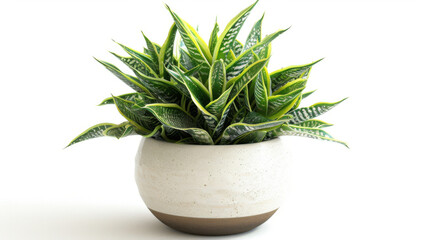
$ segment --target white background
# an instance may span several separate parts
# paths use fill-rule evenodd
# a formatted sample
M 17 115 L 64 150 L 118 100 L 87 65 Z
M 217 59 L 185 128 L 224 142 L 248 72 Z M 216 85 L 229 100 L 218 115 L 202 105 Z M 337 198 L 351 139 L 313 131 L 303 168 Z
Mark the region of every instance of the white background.
M 290 30 L 274 41 L 269 71 L 295 64 L 302 64 L 326 57 L 314 67 L 308 85 L 309 90 L 319 90 L 302 104 L 307 105 L 320 101 L 336 101 L 347 96 L 351 97 L 321 119 L 337 124 L 329 130 L 335 137 L 349 142 L 350 150 L 337 144 L 297 138 L 290 143 L 297 147 L 291 170 L 288 198 L 276 215 L 261 227 L 248 233 L 218 239 L 342 239 L 429 239 L 429 211 L 428 102 L 429 60 L 428 13 L 429 5 L 424 1 L 280 1 L 261 0 L 250 16 L 239 37 L 243 42 L 252 25 L 266 11 L 263 27 L 263 35 L 291 26 Z M 162 43 L 173 20 L 160 1 L 27 1 L 0 1 L 0 97 L 1 101 L 0 136 L 0 239 L 10 240 L 81 239 L 105 240 L 152 239 L 205 239 L 176 232 L 162 225 L 148 212 L 138 194 L 133 177 L 134 157 L 140 138 L 136 136 L 121 140 L 107 139 L 93 140 L 62 150 L 71 139 L 91 125 L 101 122 L 121 122 L 122 118 L 112 106 L 96 107 L 100 101 L 111 94 L 117 95 L 131 91 L 94 60 L 92 56 L 120 65 L 106 50 L 121 52 L 111 39 L 139 49 L 143 44 L 141 29 L 155 42 Z M 253 2 L 248 0 L 184 1 L 165 0 L 178 14 L 193 25 L 199 25 L 200 32 L 207 40 L 217 15 L 221 30 L 234 15 Z

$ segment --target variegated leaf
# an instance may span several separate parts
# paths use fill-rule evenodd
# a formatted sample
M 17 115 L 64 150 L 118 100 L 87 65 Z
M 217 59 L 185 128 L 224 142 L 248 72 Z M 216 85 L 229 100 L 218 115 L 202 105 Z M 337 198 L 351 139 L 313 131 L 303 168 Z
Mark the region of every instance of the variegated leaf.
M 274 95 L 281 95 L 289 93 L 297 89 L 304 88 L 305 88 L 307 81 L 307 79 L 302 79 L 300 78 L 289 82 L 280 88 L 276 90 L 273 94 Z
M 128 101 L 134 102 L 143 101 L 155 101 L 156 99 L 147 95 L 143 93 L 127 93 L 129 94 L 125 94 L 117 96 L 118 97 Z M 100 106 L 110 104 L 114 104 L 114 102 L 113 97 L 110 97 L 105 99 L 97 106 Z
M 183 74 L 179 69 L 173 66 L 173 67 L 179 74 L 184 84 L 187 88 L 191 96 L 191 98 L 194 103 L 202 113 L 207 124 L 210 129 L 214 129 L 217 125 L 218 121 L 217 117 L 213 115 L 204 108 L 210 101 L 210 97 L 208 91 L 203 84 L 196 79 L 192 77 L 188 77 Z
M 93 126 L 89 128 L 83 132 L 69 143 L 66 147 L 66 148 L 70 146 L 79 142 L 80 142 L 94 138 L 105 136 L 103 133 L 105 130 L 113 126 L 115 126 L 115 124 L 109 123 L 102 123 Z
M 240 123 L 236 123 L 229 126 L 224 131 L 220 140 L 220 144 L 230 144 L 240 137 L 246 134 L 256 131 L 264 130 L 268 130 L 272 128 L 280 125 L 284 123 L 284 121 L 270 121 L 268 122 L 260 123 L 256 124 Z
M 194 68 L 195 67 L 196 67 L 193 63 L 191 58 L 188 52 L 181 48 L 180 51 L 180 63 L 185 69 L 189 70 Z
M 296 126 L 304 127 L 309 128 L 322 128 L 331 126 L 334 124 L 330 124 L 320 120 L 314 119 L 310 120 L 309 120 L 296 124 Z
M 264 67 L 264 69 L 260 72 L 258 77 L 256 80 L 254 90 L 254 96 L 256 104 L 257 112 L 261 113 L 266 116 L 268 113 L 268 102 L 269 92 L 267 88 L 267 82 L 269 82 L 269 76 L 266 67 Z
M 149 71 L 152 76 L 157 77 L 158 77 L 159 72 L 158 65 L 155 65 L 151 57 L 148 55 L 139 52 L 126 46 L 116 42 L 119 46 L 121 46 L 123 50 L 136 60 L 140 62 L 140 64 L 144 66 L 147 71 Z
M 174 49 L 174 41 L 176 36 L 177 28 L 176 24 L 173 24 L 170 30 L 166 40 L 161 48 L 159 55 L 159 62 L 160 66 L 159 67 L 161 76 L 166 76 L 164 73 L 164 67 L 169 68 L 170 65 L 174 65 L 174 59 L 173 55 Z
M 204 54 L 200 48 L 200 46 L 195 37 L 194 34 L 187 23 L 185 22 L 166 5 L 167 8 L 171 14 L 175 22 L 181 36 L 186 47 L 189 52 L 189 55 L 195 65 L 201 65 L 201 69 L 200 74 L 203 81 L 207 80 L 209 72 L 210 65 Z
M 322 103 L 317 103 L 309 107 L 300 108 L 290 112 L 290 113 L 293 117 L 293 119 L 289 122 L 292 124 L 297 124 L 317 117 L 328 111 L 339 104 L 340 103 L 347 99 L 348 98 L 346 98 L 336 102 L 332 103 L 320 102 Z
M 128 122 L 124 122 L 124 123 L 117 125 L 111 127 L 107 129 L 103 132 L 103 135 L 108 136 L 115 137 L 118 139 L 128 136 L 137 134 L 135 131 L 134 127 Z
M 349 148 L 347 144 L 345 142 L 332 138 L 326 131 L 316 128 L 308 128 L 284 124 L 279 128 L 270 133 L 275 136 L 285 135 L 296 136 L 298 136 L 311 138 L 316 139 L 323 140 L 340 143 L 348 148 Z
M 272 84 L 272 89 L 274 92 L 289 82 L 299 78 L 306 79 L 308 78 L 312 66 L 322 60 L 323 59 L 321 59 L 309 64 L 296 66 L 292 66 L 285 68 L 281 69 L 271 73 L 270 76 Z
M 287 94 L 281 95 L 270 96 L 268 99 L 268 114 L 269 118 L 274 119 L 276 119 L 282 116 L 288 112 L 295 104 L 295 102 L 299 99 L 300 95 L 304 88 L 301 88 Z
M 112 52 L 109 52 L 116 57 L 121 61 L 133 71 L 136 69 L 146 75 L 151 76 L 155 76 L 151 73 L 151 69 L 145 65 L 141 63 L 142 62 L 138 60 L 133 57 L 124 57 Z
M 254 56 L 254 54 L 258 55 L 261 50 L 263 49 L 272 41 L 277 37 L 284 32 L 288 30 L 289 29 L 284 29 L 286 30 L 280 30 L 275 33 L 271 34 L 267 36 L 259 43 L 253 46 L 245 51 L 226 67 L 227 76 L 227 80 L 228 80 L 240 74 L 246 66 L 250 63 Z
M 227 55 L 227 56 L 225 60 L 225 64 L 228 65 L 228 64 L 236 59 L 234 52 L 233 53 L 232 48 Z
M 236 39 L 233 44 L 232 49 L 231 49 L 234 54 L 234 56 L 239 56 L 241 53 L 243 49 L 243 44 L 239 41 Z
M 149 55 L 150 55 L 154 64 L 158 69 L 158 71 L 160 74 L 160 76 L 162 76 L 161 71 L 159 60 L 159 51 L 153 42 L 142 32 L 142 34 L 145 40 L 147 47 L 149 51 Z
M 226 87 L 228 88 L 233 85 L 233 88 L 231 93 L 231 97 L 234 98 L 242 91 L 244 87 L 248 84 L 255 78 L 256 78 L 263 68 L 268 61 L 270 59 L 264 59 L 257 61 L 242 71 L 241 74 L 232 79 L 227 82 L 227 86 Z
M 304 99 L 309 96 L 317 90 L 313 90 L 302 94 L 302 99 Z
M 264 14 L 254 25 L 248 36 L 243 48 L 241 52 L 239 53 L 242 53 L 256 44 L 261 41 L 261 33 L 262 33 L 261 29 L 262 21 L 264 17 Z
M 151 112 L 158 120 L 168 127 L 183 131 L 191 135 L 197 143 L 202 144 L 213 144 L 213 141 L 208 132 L 203 129 L 199 128 L 196 123 L 192 116 L 191 116 L 179 106 L 176 104 L 148 104 L 145 108 Z
M 133 89 L 138 92 L 145 92 L 149 94 L 151 94 L 148 89 L 141 84 L 139 80 L 134 77 L 124 73 L 121 71 L 115 66 L 111 64 L 104 61 L 99 60 L 95 58 L 95 60 L 96 60 L 104 66 L 112 73 L 121 80 Z
M 254 143 L 258 143 L 263 141 L 267 133 L 267 131 L 263 131 L 257 131 L 251 132 L 239 138 L 232 144 L 245 144 Z
M 207 104 L 205 108 L 212 114 L 215 116 L 220 117 L 221 114 L 224 109 L 225 106 L 229 97 L 232 87 L 231 87 L 224 92 L 223 92 L 221 96 Z
M 201 65 L 199 65 L 195 67 L 186 71 L 184 74 L 185 76 L 189 77 L 196 76 L 200 69 L 201 69 Z
M 251 11 L 258 1 L 242 11 L 230 21 L 220 36 L 216 45 L 213 56 L 213 61 L 221 59 L 225 60 L 227 55 L 231 48 L 241 28 Z
M 148 76 L 145 75 L 137 71 L 136 70 L 136 74 L 142 84 L 150 91 L 153 96 L 164 102 L 169 103 L 179 103 L 181 98 L 181 95 L 178 89 L 176 88 L 174 83 L 161 78 L 155 78 Z
M 153 128 L 157 125 L 158 125 L 156 119 L 144 109 L 139 109 L 133 108 L 133 107 L 135 103 L 113 96 L 114 101 L 117 108 L 120 114 L 130 122 L 136 129 L 144 134 L 146 134 L 150 133 Z
M 213 64 L 211 68 L 208 81 L 208 85 L 210 97 L 210 101 L 214 101 L 213 100 L 218 98 L 225 91 L 226 85 L 226 78 L 225 67 L 223 63 L 223 60 L 218 60 L 213 63 Z
M 214 53 L 214 50 L 216 46 L 218 38 L 219 26 L 216 19 L 215 25 L 210 36 L 209 44 L 209 48 L 210 52 L 213 56 Z

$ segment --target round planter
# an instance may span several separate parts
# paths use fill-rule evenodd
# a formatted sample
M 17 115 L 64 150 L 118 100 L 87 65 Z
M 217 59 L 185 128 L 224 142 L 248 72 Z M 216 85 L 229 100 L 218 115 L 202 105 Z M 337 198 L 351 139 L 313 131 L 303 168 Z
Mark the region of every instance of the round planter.
M 259 143 L 235 145 L 191 145 L 170 143 L 143 137 L 136 158 L 135 177 L 140 194 L 147 207 L 160 221 L 172 228 L 184 232 L 202 235 L 227 235 L 248 231 L 258 226 L 271 217 L 280 206 L 284 197 L 285 187 L 286 169 L 289 159 L 289 152 L 285 143 L 286 139 L 280 138 Z

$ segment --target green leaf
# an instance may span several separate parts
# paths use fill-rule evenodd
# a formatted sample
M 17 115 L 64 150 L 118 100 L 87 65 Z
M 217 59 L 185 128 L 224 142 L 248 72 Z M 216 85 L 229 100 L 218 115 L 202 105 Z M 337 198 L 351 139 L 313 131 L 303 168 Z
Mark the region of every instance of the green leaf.
M 95 58 L 95 60 L 96 60 L 104 66 L 112 73 L 126 84 L 136 91 L 139 92 L 146 92 L 150 94 L 150 93 L 147 88 L 146 88 L 135 78 L 134 77 L 124 73 L 121 71 L 115 66 L 111 64 L 104 61 L 99 60 Z
M 287 94 L 282 95 L 270 96 L 268 99 L 268 116 L 272 119 L 276 119 L 282 116 L 288 112 L 295 104 L 295 102 L 299 99 L 300 95 L 304 88 L 300 88 L 302 89 L 297 89 Z
M 214 129 L 218 123 L 218 119 L 204 108 L 204 106 L 208 104 L 210 102 L 210 98 L 208 90 L 207 90 L 203 84 L 196 79 L 192 77 L 188 77 L 183 74 L 179 69 L 173 66 L 173 67 L 179 74 L 184 84 L 187 88 L 190 94 L 191 98 L 194 103 L 202 113 L 205 120 L 209 128 Z
M 195 33 L 193 29 L 185 22 L 166 5 L 166 6 L 173 18 L 175 22 L 180 34 L 183 41 L 186 47 L 189 52 L 189 55 L 195 65 L 202 65 L 200 73 L 202 74 L 201 79 L 206 80 L 208 76 L 210 67 L 208 60 L 201 49 L 199 43 L 201 44 L 201 40 L 195 38 Z M 204 52 L 209 51 L 209 50 L 204 51 Z
M 321 61 L 323 59 L 320 59 L 310 64 L 294 66 L 290 66 L 286 68 L 281 69 L 271 73 L 270 76 L 272 84 L 272 89 L 274 92 L 281 87 L 289 82 L 299 78 L 306 79 L 308 78 L 312 66 Z
M 232 49 L 231 49 L 234 54 L 234 56 L 239 56 L 241 53 L 243 48 L 243 44 L 236 39 L 233 44 Z
M 213 56 L 214 53 L 214 50 L 216 46 L 218 38 L 219 26 L 216 19 L 215 25 L 210 36 L 209 44 L 209 48 L 210 52 Z
M 144 109 L 137 109 L 133 107 L 135 103 L 113 96 L 114 101 L 117 108 L 120 114 L 130 122 L 137 130 L 142 132 L 143 134 L 147 134 L 151 132 L 151 131 L 155 126 L 159 124 L 155 118 Z
M 109 123 L 100 123 L 89 128 L 82 133 L 70 142 L 66 147 L 66 148 L 70 146 L 79 142 L 80 142 L 94 138 L 105 136 L 103 133 L 105 130 L 113 126 L 115 126 L 115 124 Z
M 264 17 L 264 14 L 254 25 L 248 36 L 245 44 L 241 52 L 239 53 L 242 53 L 256 44 L 261 41 L 261 33 L 262 33 L 261 29 L 262 21 Z
M 121 61 L 133 71 L 137 70 L 145 74 L 151 76 L 155 76 L 151 73 L 151 69 L 147 66 L 148 65 L 142 64 L 142 62 L 138 60 L 133 57 L 124 57 L 117 54 L 113 52 L 109 52 L 116 57 Z
M 253 131 L 255 132 L 251 132 L 239 138 L 232 144 L 245 144 L 254 143 L 258 143 L 263 141 L 267 133 L 267 131 Z
M 181 95 L 178 89 L 176 88 L 174 83 L 170 81 L 168 81 L 164 79 L 151 77 L 137 71 L 136 70 L 136 74 L 140 81 L 150 92 L 153 96 L 162 101 L 168 103 L 179 103 L 181 98 Z
M 254 56 L 254 54 L 258 55 L 260 51 L 264 49 L 269 43 L 284 32 L 288 30 L 289 29 L 284 29 L 286 30 L 280 30 L 275 33 L 271 34 L 267 36 L 259 43 L 253 46 L 245 51 L 240 55 L 226 67 L 227 76 L 227 80 L 228 80 L 240 74 L 246 66 L 250 63 Z
M 222 95 L 217 98 L 218 99 L 212 101 L 208 104 L 206 106 L 207 111 L 214 115 L 215 116 L 219 117 L 224 109 L 225 106 L 229 97 L 232 87 L 229 88 L 229 89 L 222 93 Z
M 284 123 L 284 121 L 270 121 L 268 122 L 260 123 L 256 124 L 242 123 L 236 123 L 229 126 L 224 131 L 220 140 L 220 144 L 230 144 L 240 137 L 246 134 L 256 131 L 264 130 L 268 130 L 272 128 L 280 125 Z
M 177 29 L 176 24 L 173 24 L 170 30 L 166 40 L 161 48 L 159 55 L 159 62 L 160 66 L 159 67 L 161 76 L 165 76 L 164 71 L 164 67 L 169 68 L 170 65 L 174 65 L 174 55 L 173 57 L 174 49 L 174 42 L 176 35 Z
M 221 59 L 225 60 L 228 52 L 229 52 L 242 26 L 250 13 L 250 12 L 257 3 L 259 1 L 257 1 L 250 6 L 242 11 L 229 22 L 225 29 L 220 36 L 217 43 L 215 48 L 213 57 L 213 61 Z
M 304 99 L 309 96 L 317 90 L 313 90 L 302 94 L 302 99 Z
M 236 59 L 234 52 L 233 53 L 232 48 L 227 55 L 227 56 L 225 60 L 225 64 L 228 65 L 228 64 Z
M 234 98 L 242 91 L 245 86 L 251 82 L 254 78 L 258 76 L 259 73 L 263 68 L 268 61 L 270 59 L 263 59 L 257 61 L 242 71 L 239 75 L 232 79 L 227 82 L 227 86 L 225 87 L 229 88 L 233 84 L 233 88 L 231 94 L 232 98 Z
M 226 84 L 226 78 L 225 67 L 223 63 L 223 60 L 219 60 L 215 61 L 211 68 L 208 81 L 208 85 L 210 97 L 210 101 L 212 101 L 222 95 L 222 94 L 225 90 Z
M 314 119 L 310 120 L 308 120 L 297 124 L 296 126 L 304 127 L 309 128 L 322 128 L 331 126 L 334 124 L 330 124 L 320 120 Z
M 158 77 L 158 65 L 155 65 L 151 57 L 145 54 L 141 53 L 126 46 L 116 42 L 120 47 L 132 57 L 136 60 L 140 62 L 140 64 L 144 66 L 150 74 L 151 75 L 155 77 Z
M 290 113 L 293 117 L 293 120 L 290 121 L 291 124 L 298 124 L 316 117 L 321 115 L 326 112 L 330 110 L 337 105 L 347 99 L 348 98 L 345 98 L 337 102 L 332 103 L 320 102 L 322 103 L 317 103 L 309 107 L 300 108 L 290 112 Z
M 147 47 L 149 51 L 149 55 L 150 55 L 154 64 L 158 69 L 158 71 L 160 74 L 161 77 L 162 75 L 161 68 L 159 67 L 163 64 L 160 65 L 159 58 L 159 51 L 158 51 L 156 46 L 155 45 L 150 39 L 146 37 L 146 36 L 142 31 L 142 34 L 146 42 Z
M 155 101 L 155 98 L 145 95 L 147 94 L 139 93 L 129 93 L 125 94 L 117 96 L 118 97 L 125 100 L 133 102 L 143 101 Z M 114 102 L 113 97 L 110 97 L 105 99 L 97 106 L 100 106 L 110 104 L 114 104 Z
M 274 130 L 272 134 L 276 136 L 284 135 L 297 136 L 306 137 L 316 139 L 329 141 L 339 143 L 349 148 L 347 144 L 346 143 L 339 140 L 333 138 L 327 133 L 323 130 L 316 128 L 308 128 L 290 125 L 282 125 L 281 127 L 275 130 Z
M 190 56 L 188 52 L 182 49 L 180 49 L 180 63 L 185 69 L 189 70 L 194 68 L 195 67 Z M 199 64 L 198 66 L 200 66 Z
M 124 123 L 117 125 L 111 127 L 106 129 L 103 133 L 103 135 L 108 136 L 115 137 L 118 139 L 128 136 L 137 134 L 135 131 L 134 127 L 128 122 L 124 122 Z
M 266 116 L 268 113 L 268 102 L 269 92 L 266 85 L 269 80 L 269 76 L 266 67 L 264 67 L 264 69 L 260 72 L 258 77 L 256 80 L 254 90 L 254 95 L 256 104 L 257 112 L 261 113 Z
M 291 92 L 297 89 L 304 88 L 305 88 L 307 81 L 306 79 L 302 79 L 300 78 L 289 82 L 280 88 L 276 90 L 273 94 L 274 95 L 283 95 Z
M 145 108 L 151 112 L 160 122 L 167 126 L 178 130 L 183 131 L 191 135 L 197 143 L 202 144 L 213 144 L 213 141 L 208 132 L 203 129 L 198 128 L 196 123 L 192 116 L 191 116 L 180 107 L 176 104 L 148 104 Z
M 190 69 L 184 73 L 185 76 L 190 77 L 191 77 L 197 74 L 199 71 L 201 67 L 201 65 L 199 65 L 195 67 L 191 69 Z

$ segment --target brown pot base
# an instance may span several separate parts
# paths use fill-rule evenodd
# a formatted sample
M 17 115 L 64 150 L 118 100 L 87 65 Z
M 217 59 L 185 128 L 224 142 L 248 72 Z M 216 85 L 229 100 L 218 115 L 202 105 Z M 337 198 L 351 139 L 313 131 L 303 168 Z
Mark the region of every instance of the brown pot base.
M 248 231 L 253 229 L 260 225 L 270 218 L 276 211 L 277 209 L 273 211 L 262 214 L 245 217 L 229 218 L 199 218 L 185 217 L 167 214 L 159 212 L 149 209 L 153 214 L 157 218 L 163 223 L 168 226 L 176 230 L 183 232 L 192 234 L 212 236 L 227 235 L 236 234 Z

